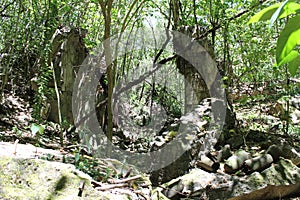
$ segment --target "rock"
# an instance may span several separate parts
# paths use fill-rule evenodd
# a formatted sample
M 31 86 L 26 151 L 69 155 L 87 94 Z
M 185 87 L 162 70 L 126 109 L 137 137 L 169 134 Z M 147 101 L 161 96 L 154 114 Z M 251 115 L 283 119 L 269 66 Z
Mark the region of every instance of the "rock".
M 290 101 L 291 105 L 297 109 L 300 110 L 300 96 L 299 95 L 295 95 L 297 96 L 291 98 Z
M 17 142 L 14 144 L 6 142 L 0 142 L 0 156 L 9 156 L 19 158 L 27 158 L 25 159 L 32 158 L 46 158 L 50 157 L 54 160 L 62 160 L 64 155 L 60 152 L 55 150 L 50 149 L 46 149 L 38 147 L 36 147 L 30 144 L 20 144 Z
M 206 193 L 210 191 L 210 187 L 214 188 L 217 184 L 219 188 L 229 188 L 231 183 L 231 182 L 226 181 L 231 179 L 231 176 L 226 174 L 217 174 L 207 172 L 201 169 L 192 169 L 189 173 L 183 176 L 173 180 L 163 185 L 161 192 L 168 198 L 172 199 L 176 199 L 183 198 L 183 194 L 193 199 L 199 199 L 199 197 L 204 197 L 204 196 L 208 197 Z M 216 199 L 214 198 L 208 198 L 211 199 Z M 223 194 L 220 193 L 222 197 Z M 220 199 L 225 199 L 224 197 Z M 229 195 L 225 195 L 225 197 Z
M 153 190 L 152 193 L 152 200 L 171 200 L 168 198 L 163 194 L 162 193 L 160 189 L 161 188 L 157 188 Z
M 274 161 L 278 161 L 280 157 L 287 158 L 285 159 L 290 159 L 295 165 L 299 165 L 300 163 L 300 155 L 296 149 L 287 144 L 282 145 L 284 146 L 272 145 L 267 149 L 266 153 L 272 155 Z
M 300 122 L 300 110 L 296 110 L 298 109 L 294 110 L 291 114 L 291 120 L 293 124 L 299 124 Z
M 191 162 L 190 156 L 190 152 L 188 151 L 186 151 L 177 159 L 169 165 L 161 169 L 156 170 L 151 172 L 150 176 L 150 180 L 153 186 L 157 186 L 160 184 L 165 183 L 177 177 L 184 175 L 188 171 L 190 160 Z
M 300 99 L 298 94 L 297 96 L 289 98 L 289 112 L 287 112 L 287 101 L 284 99 L 282 99 L 278 100 L 278 102 L 270 108 L 268 113 L 281 119 L 286 120 L 287 118 L 287 114 L 289 113 L 291 120 L 292 124 L 299 124 L 300 120 Z
M 69 164 L 65 164 L 57 162 L 52 162 L 36 159 L 13 158 L 2 156 L 0 158 L 0 197 L 6 199 L 57 199 L 70 199 L 74 200 L 79 199 L 98 199 L 100 200 L 116 198 L 121 199 L 127 199 L 130 197 L 125 194 L 113 194 L 108 191 L 104 192 L 97 191 L 92 187 L 89 176 L 75 169 L 75 166 Z M 80 184 L 85 181 L 85 185 L 82 193 L 82 197 L 78 196 Z
M 231 200 L 243 200 L 245 199 L 250 200 L 254 200 L 261 199 L 259 200 L 272 199 L 280 199 L 288 196 L 297 194 L 300 195 L 300 168 L 294 165 L 290 160 L 284 159 L 280 159 L 278 164 L 273 164 L 272 166 L 260 173 L 259 172 L 255 172 L 249 176 L 244 177 L 239 179 L 233 190 L 232 196 Z
M 221 134 L 222 134 L 217 123 L 219 116 L 213 116 L 213 110 L 226 105 L 221 102 L 214 102 L 212 105 L 211 101 L 219 101 L 215 99 L 208 98 L 203 100 L 200 104 L 196 106 L 178 120 L 178 130 L 168 131 L 165 137 L 165 141 L 169 142 L 172 140 L 189 147 L 182 156 L 181 156 L 171 164 L 161 169 L 151 172 L 150 180 L 154 186 L 164 183 L 184 174 L 188 171 L 190 166 L 200 166 L 209 171 L 216 171 L 220 165 L 217 160 L 214 161 L 204 156 L 201 160 L 201 155 L 207 155 L 207 153 L 215 151 L 215 146 L 217 143 Z M 153 147 L 157 146 L 158 148 L 152 148 L 151 151 L 159 149 L 164 145 L 162 142 L 154 142 L 151 144 Z M 228 152 L 224 152 L 225 158 L 230 152 L 230 148 Z M 231 127 L 230 122 L 229 122 L 224 126 Z M 176 150 L 174 152 L 170 152 L 170 158 L 174 153 Z
M 161 187 L 162 189 L 157 189 L 168 198 L 173 199 L 188 197 L 188 199 L 204 199 L 221 200 L 225 199 L 238 200 L 253 200 L 276 199 L 280 199 L 290 195 L 299 194 L 300 196 L 300 169 L 289 160 L 281 158 L 277 164 L 275 164 L 261 172 L 255 172 L 250 175 L 240 176 L 232 176 L 227 174 L 215 173 L 210 173 L 200 169 L 194 169 L 185 175 L 172 180 Z
M 143 196 L 150 197 L 150 187 L 140 187 L 140 185 L 150 185 L 150 180 L 146 177 L 142 176 L 142 178 L 124 186 L 126 187 L 108 189 L 104 191 L 98 191 L 93 187 L 91 177 L 84 173 L 76 169 L 74 165 L 42 160 L 38 158 L 54 160 L 69 160 L 66 158 L 71 158 L 71 155 L 64 155 L 62 152 L 49 149 L 38 148 L 31 145 L 17 144 L 17 142 L 14 144 L 4 142 L 0 142 L 0 199 L 64 199 L 105 199 L 109 200 L 112 199 L 139 199 Z M 128 177 L 140 175 L 140 173 L 132 166 L 119 162 L 117 159 L 97 159 L 98 164 L 97 169 L 100 173 L 109 178 L 119 177 L 121 181 Z M 78 189 L 84 184 L 81 197 L 79 197 L 80 190 Z M 103 187 L 107 186 L 112 187 L 109 183 L 103 182 Z M 132 189 L 131 184 L 135 186 L 135 190 Z M 100 179 L 101 177 L 96 177 Z
M 273 160 L 277 162 L 278 161 L 280 156 L 282 156 L 283 152 L 282 154 L 282 148 L 277 145 L 272 145 L 267 149 L 266 153 L 271 155 L 273 158 Z

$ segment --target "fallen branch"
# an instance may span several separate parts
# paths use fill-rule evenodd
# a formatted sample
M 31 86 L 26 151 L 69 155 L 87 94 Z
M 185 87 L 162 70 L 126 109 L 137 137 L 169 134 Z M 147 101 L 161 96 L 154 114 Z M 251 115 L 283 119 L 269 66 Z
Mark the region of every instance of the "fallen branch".
M 108 182 L 110 183 L 117 184 L 122 183 L 126 183 L 139 179 L 143 177 L 141 175 L 137 175 L 132 177 L 131 177 L 119 180 L 120 179 L 114 180 L 116 179 L 109 179 Z
M 122 184 L 110 184 L 106 185 L 106 184 L 99 187 L 94 188 L 99 191 L 103 191 L 112 189 L 125 187 L 128 185 L 124 183 Z

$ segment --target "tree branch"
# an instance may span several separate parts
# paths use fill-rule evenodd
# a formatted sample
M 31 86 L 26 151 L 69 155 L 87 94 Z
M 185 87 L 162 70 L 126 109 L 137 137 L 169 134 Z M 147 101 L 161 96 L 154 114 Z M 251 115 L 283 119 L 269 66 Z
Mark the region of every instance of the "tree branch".
M 106 18 L 106 6 L 103 0 L 99 0 L 99 4 L 103 13 L 104 19 Z
M 13 1 L 4 6 L 2 10 L 0 11 L 0 15 L 3 16 L 7 17 L 5 16 L 9 16 L 2 13 L 11 5 L 15 3 L 15 1 Z
M 232 21 L 236 19 L 249 12 L 254 8 L 270 0 L 260 0 L 257 4 L 251 7 L 250 8 L 243 11 L 229 18 L 227 21 L 228 22 Z M 222 23 L 220 24 L 218 24 L 214 27 L 197 37 L 194 39 L 197 40 L 207 37 L 207 35 L 221 28 L 224 24 Z

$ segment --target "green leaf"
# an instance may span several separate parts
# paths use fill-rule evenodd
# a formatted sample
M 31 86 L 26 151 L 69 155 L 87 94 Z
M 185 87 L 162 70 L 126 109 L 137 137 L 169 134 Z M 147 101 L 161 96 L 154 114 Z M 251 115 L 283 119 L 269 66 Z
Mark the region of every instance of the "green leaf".
M 274 14 L 281 4 L 282 3 L 277 3 L 262 10 L 250 18 L 249 22 L 248 23 L 248 24 L 260 21 L 268 20 L 271 19 L 272 15 Z
M 41 125 L 33 124 L 32 123 L 30 130 L 31 128 L 31 131 L 33 135 L 38 134 L 36 133 L 43 134 L 44 133 L 45 127 Z
M 280 15 L 279 19 L 282 18 L 283 18 L 292 14 L 296 14 L 299 10 L 300 12 L 300 4 L 298 3 L 290 2 L 286 4 L 284 8 L 284 12 Z
M 80 160 L 80 156 L 81 157 L 79 153 L 76 153 L 75 156 L 75 163 L 76 163 Z
M 285 57 L 284 57 L 278 65 L 279 66 L 283 65 L 292 61 L 297 57 L 298 57 L 298 52 L 294 50 L 292 51 Z
M 300 15 L 298 15 L 293 18 L 289 20 L 285 27 L 282 31 L 279 37 L 277 42 L 276 53 L 276 62 L 279 63 L 292 51 L 297 44 L 299 45 L 300 43 L 300 22 L 299 24 L 300 19 Z
M 283 2 L 280 6 L 275 12 L 272 16 L 270 20 L 270 28 L 272 27 L 275 22 L 278 18 L 280 14 L 282 14 L 284 6 L 288 3 L 289 0 L 287 0 Z
M 293 61 L 292 60 L 288 66 L 288 69 L 291 75 L 294 76 L 296 75 L 297 70 L 300 65 L 300 55 L 297 56 L 299 57 L 296 57 Z
M 300 10 L 300 4 L 292 2 L 287 2 L 284 7 L 284 3 L 278 3 L 268 7 L 262 10 L 256 14 L 252 17 L 250 19 L 248 23 L 248 24 L 260 21 L 270 20 L 273 16 L 277 16 L 276 19 L 280 19 L 295 13 Z M 275 15 L 275 13 L 277 10 L 281 11 L 280 15 Z M 281 9 L 278 8 L 282 7 L 281 8 Z M 283 5 L 283 10 L 282 8 Z

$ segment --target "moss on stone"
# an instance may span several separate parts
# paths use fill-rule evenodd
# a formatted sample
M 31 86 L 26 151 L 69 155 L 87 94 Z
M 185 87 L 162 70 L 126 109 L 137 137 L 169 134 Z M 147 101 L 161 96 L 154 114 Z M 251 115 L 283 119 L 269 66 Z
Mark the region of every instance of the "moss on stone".
M 99 199 L 103 200 L 108 199 L 112 199 L 112 194 L 95 190 L 88 179 L 81 177 L 75 173 L 76 171 L 75 166 L 69 164 L 65 164 L 57 162 L 52 162 L 36 159 L 28 159 L 4 157 L 0 157 L 0 195 L 2 199 L 13 199 L 17 200 L 36 199 L 54 200 L 77 199 Z M 78 197 L 79 187 L 81 181 L 85 181 L 85 187 L 83 193 L 83 197 Z M 117 195 L 119 199 L 128 199 L 126 195 Z

